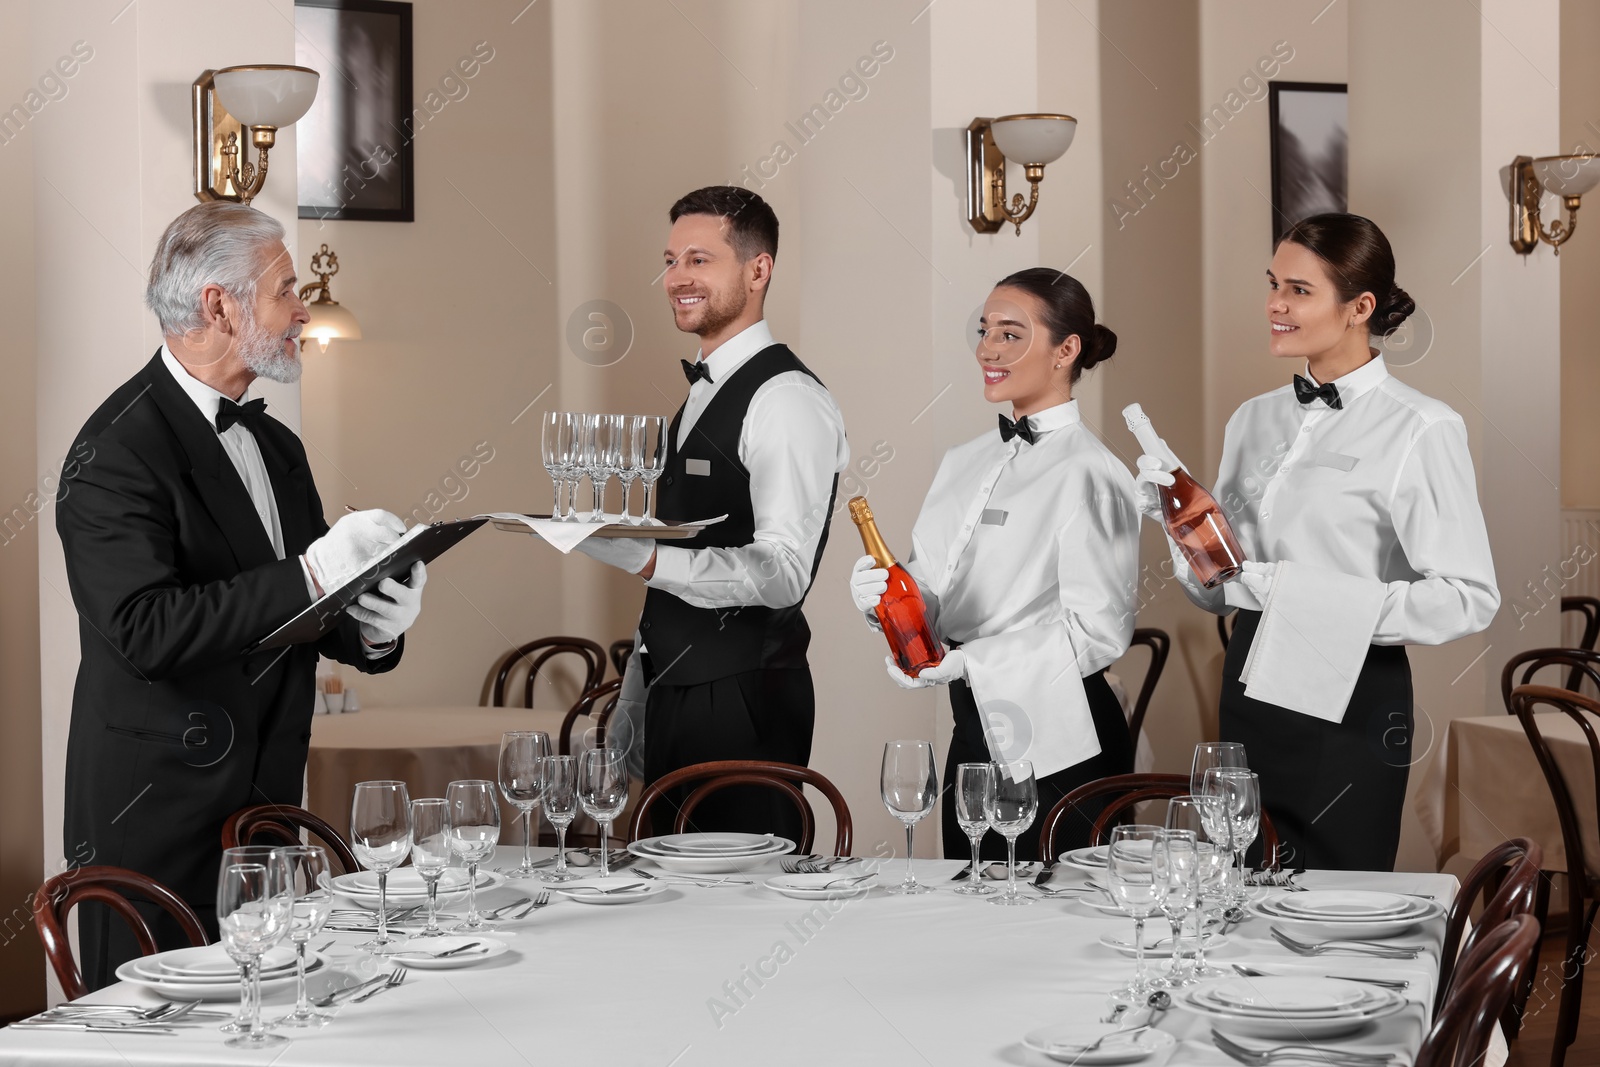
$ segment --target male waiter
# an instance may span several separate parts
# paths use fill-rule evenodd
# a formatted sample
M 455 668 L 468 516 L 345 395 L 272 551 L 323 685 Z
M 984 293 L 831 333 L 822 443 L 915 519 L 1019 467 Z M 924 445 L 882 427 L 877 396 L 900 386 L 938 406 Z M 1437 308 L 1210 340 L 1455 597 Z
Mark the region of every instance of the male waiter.
M 81 660 L 74 695 L 65 780 L 65 853 L 88 863 L 128 867 L 162 882 L 188 902 L 215 936 L 214 906 L 223 820 L 235 810 L 259 803 L 301 803 L 319 652 L 370 673 L 390 671 L 401 659 L 401 635 L 417 617 L 426 574 L 419 563 L 405 584 L 389 580 L 363 598 L 317 643 L 248 654 L 244 649 L 308 606 L 322 590 L 354 572 L 405 530 L 399 518 L 377 510 L 347 515 L 329 530 L 298 438 L 247 395 L 256 377 L 291 383 L 301 374 L 295 341 L 308 317 L 277 221 L 240 203 L 213 202 L 190 208 L 166 228 L 151 265 L 145 301 L 158 318 L 166 344 L 100 407 L 80 431 L 71 454 L 81 458 L 60 491 L 57 522 L 80 627 Z M 126 925 L 102 905 L 80 909 L 81 960 L 90 989 L 108 983 L 117 964 L 139 954 Z M 162 948 L 187 944 L 175 923 L 153 907 L 149 912 Z
M 774 342 L 762 312 L 778 245 L 778 219 L 762 198 L 740 187 L 712 186 L 688 194 L 673 205 L 663 281 L 678 329 L 700 337 L 698 358 L 682 365 L 689 382 L 688 398 L 671 423 L 666 469 L 658 487 L 657 517 L 674 521 L 726 516 L 683 547 L 646 540 L 587 538 L 579 551 L 643 577 L 649 587 L 623 692 L 635 700 L 646 685 L 643 774 L 647 783 L 683 766 L 712 760 L 759 759 L 805 765 L 810 757 L 815 697 L 806 655 L 811 634 L 801 609 L 826 543 L 839 473 L 850 458 L 841 413 L 822 383 L 784 344 Z M 734 789 L 715 795 L 696 810 L 696 827 L 796 834 L 800 818 L 790 803 L 767 789 Z M 670 822 L 681 795 L 659 809 L 658 829 Z

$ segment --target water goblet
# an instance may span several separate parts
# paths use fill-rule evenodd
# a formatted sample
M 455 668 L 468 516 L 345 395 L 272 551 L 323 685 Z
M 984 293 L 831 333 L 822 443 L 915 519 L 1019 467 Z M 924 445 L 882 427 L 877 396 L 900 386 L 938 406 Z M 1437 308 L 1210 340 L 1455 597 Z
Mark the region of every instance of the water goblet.
M 971 847 L 971 876 L 969 881 L 954 891 L 960 895 L 989 895 L 997 890 L 984 882 L 980 861 L 980 843 L 989 826 L 987 812 L 991 806 L 994 789 L 994 766 L 989 763 L 960 763 L 957 768 L 954 798 L 958 825 L 969 839 Z
M 322 847 L 309 845 L 277 848 L 287 866 L 287 875 L 292 898 L 292 913 L 289 937 L 297 951 L 297 1006 L 293 1012 L 274 1021 L 273 1026 L 289 1028 L 317 1028 L 326 1024 L 332 1015 L 314 1010 L 310 1003 L 306 986 L 306 946 L 319 932 L 331 914 L 334 896 L 327 854 Z
M 1168 968 L 1165 973 L 1152 981 L 1151 985 L 1162 988 L 1178 988 L 1186 983 L 1182 937 L 1184 922 L 1188 914 L 1198 906 L 1198 846 L 1196 835 L 1191 831 L 1168 828 L 1158 848 L 1166 862 L 1157 866 L 1158 909 L 1167 917 L 1170 926 L 1173 949 Z M 1196 936 L 1203 940 L 1203 928 Z M 1163 873 L 1166 879 L 1159 880 Z
M 1163 827 L 1135 824 L 1113 828 L 1107 851 L 1107 877 L 1113 899 L 1135 920 L 1135 973 L 1129 984 L 1111 993 L 1114 999 L 1123 1000 L 1137 1006 L 1145 1003 L 1151 991 L 1146 969 L 1143 937 L 1145 920 L 1154 912 L 1165 892 L 1167 881 L 1165 851 L 1160 847 L 1166 834 Z
M 1221 804 L 1215 797 L 1187 795 L 1173 798 L 1168 803 L 1166 824 L 1169 831 L 1184 831 L 1194 834 L 1196 840 L 1195 903 L 1194 907 L 1196 947 L 1193 961 L 1184 978 L 1184 984 L 1227 975 L 1231 972 L 1209 966 L 1205 961 L 1204 926 L 1209 903 L 1222 901 L 1224 876 L 1232 854 L 1228 849 L 1230 834 L 1221 812 Z
M 888 811 L 905 825 L 907 843 L 906 874 L 902 883 L 888 888 L 887 893 L 913 895 L 932 891 L 931 887 L 917 883 L 912 864 L 914 826 L 932 810 L 939 794 L 932 744 L 925 741 L 899 740 L 886 743 L 882 760 L 880 781 L 881 797 Z
M 495 783 L 484 780 L 462 780 L 449 783 L 446 793 L 449 841 L 452 849 L 466 863 L 468 875 L 468 913 L 466 919 L 454 927 L 454 931 L 472 934 L 481 933 L 490 928 L 476 908 L 477 868 L 481 861 L 492 856 L 499 839 L 500 823 L 500 806 Z
M 1015 841 L 1018 836 L 1032 825 L 1038 809 L 1037 789 L 1031 762 L 1026 760 L 995 762 L 993 795 L 986 812 L 989 825 L 1005 837 L 1007 844 L 1007 887 L 1004 893 L 994 898 L 990 903 L 1006 906 L 1032 905 L 1033 900 L 1020 894 L 1016 879 Z
M 511 731 L 503 734 L 499 754 L 498 782 L 502 794 L 508 803 L 517 808 L 523 828 L 523 848 L 520 866 L 499 872 L 518 878 L 529 878 L 535 874 L 531 853 L 532 829 L 542 790 L 542 762 L 551 752 L 550 737 L 542 731 Z
M 364 867 L 377 873 L 379 888 L 378 924 L 377 936 L 359 947 L 381 950 L 394 943 L 387 930 L 387 873 L 402 863 L 411 850 L 410 802 L 405 782 L 384 780 L 357 783 L 354 792 L 351 821 L 351 848 L 356 858 Z
M 1259 776 L 1245 769 L 1226 767 L 1214 767 L 1206 771 L 1202 789 L 1204 794 L 1218 799 L 1229 830 L 1229 845 L 1234 862 L 1228 875 L 1231 881 L 1237 874 L 1237 880 L 1229 894 L 1232 906 L 1241 906 L 1246 898 L 1245 854 L 1259 832 L 1260 812 Z
M 610 832 L 612 823 L 622 812 L 629 799 L 626 753 L 606 747 L 586 751 L 578 771 L 577 792 L 582 810 L 599 825 L 600 879 L 609 877 Z
M 231 957 L 245 961 L 247 977 L 243 984 L 248 1005 L 246 1025 L 223 1027 L 233 1034 L 225 1043 L 229 1047 L 262 1048 L 287 1042 L 282 1035 L 268 1033 L 261 1019 L 260 972 L 262 956 L 287 934 L 292 921 L 293 898 L 284 857 L 275 849 L 249 846 L 236 850 L 225 850 L 218 877 L 217 908 L 219 937 Z

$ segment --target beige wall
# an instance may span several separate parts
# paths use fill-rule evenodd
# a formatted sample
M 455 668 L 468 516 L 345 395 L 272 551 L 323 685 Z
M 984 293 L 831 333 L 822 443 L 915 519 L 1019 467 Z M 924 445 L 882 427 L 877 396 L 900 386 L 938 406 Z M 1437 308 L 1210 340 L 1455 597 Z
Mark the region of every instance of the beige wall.
M 1593 415 L 1600 402 L 1600 303 L 1594 298 L 1600 291 L 1600 243 L 1593 229 L 1587 229 L 1565 246 L 1559 259 L 1561 278 L 1561 503 L 1568 508 L 1600 508 L 1600 420 Z M 1521 150 L 1530 155 L 1600 151 L 1600 76 L 1596 75 L 1593 57 L 1600 52 L 1600 5 L 1584 0 L 1566 0 L 1561 4 L 1560 85 L 1560 146 L 1536 145 Z

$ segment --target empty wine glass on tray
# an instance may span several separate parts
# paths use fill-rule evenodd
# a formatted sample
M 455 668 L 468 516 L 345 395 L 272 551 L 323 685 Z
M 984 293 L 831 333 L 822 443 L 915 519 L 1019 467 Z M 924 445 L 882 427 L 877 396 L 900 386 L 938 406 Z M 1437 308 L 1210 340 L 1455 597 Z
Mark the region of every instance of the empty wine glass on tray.
M 379 896 L 377 936 L 358 947 L 382 949 L 396 942 L 387 935 L 387 873 L 401 864 L 411 850 L 410 802 L 405 782 L 381 780 L 356 783 L 351 820 L 351 847 L 357 861 L 378 875 Z
M 457 932 L 481 933 L 490 928 L 478 911 L 476 905 L 477 871 L 480 862 L 492 856 L 499 839 L 500 823 L 500 807 L 495 783 L 484 780 L 462 780 L 449 783 L 445 797 L 448 807 L 448 832 L 452 850 L 466 862 L 468 877 L 468 913 L 466 919 L 454 927 Z
M 971 847 L 970 879 L 954 891 L 960 895 L 988 895 L 997 891 L 983 880 L 980 847 L 982 838 L 989 828 L 987 813 L 991 806 L 994 789 L 994 765 L 989 763 L 960 763 L 957 768 L 954 798 L 958 825 L 969 839 Z
M 216 902 L 220 940 L 231 957 L 244 962 L 247 976 L 243 982 L 243 999 L 249 1006 L 242 1026 L 238 1020 L 223 1027 L 223 1031 L 235 1034 L 224 1043 L 229 1047 L 260 1048 L 286 1043 L 284 1036 L 268 1033 L 261 1019 L 260 969 L 262 956 L 288 933 L 292 921 L 293 901 L 285 859 L 279 850 L 256 846 L 225 850 L 218 877 Z
M 914 826 L 932 810 L 939 794 L 932 744 L 925 741 L 897 740 L 886 743 L 882 761 L 880 784 L 882 798 L 887 810 L 904 824 L 906 830 L 907 850 L 905 879 L 899 884 L 888 888 L 888 893 L 912 895 L 930 892 L 932 888 L 917 882 L 912 864 Z
M 1195 901 L 1193 912 L 1196 943 L 1193 961 L 1184 979 L 1185 984 L 1206 979 L 1227 976 L 1230 972 L 1209 966 L 1205 961 L 1204 927 L 1208 904 L 1223 904 L 1225 874 L 1231 859 L 1227 824 L 1221 813 L 1221 804 L 1215 797 L 1186 795 L 1173 798 L 1168 802 L 1166 825 L 1169 833 L 1181 831 L 1194 834 L 1196 840 Z
M 1157 864 L 1158 909 L 1169 919 L 1173 949 L 1166 973 L 1152 981 L 1152 985 L 1164 988 L 1176 988 L 1186 984 L 1183 945 L 1183 931 L 1186 917 L 1197 908 L 1198 885 L 1198 849 L 1196 836 L 1193 832 L 1168 828 L 1157 848 L 1165 859 L 1165 865 Z M 1202 930 L 1197 933 L 1197 940 L 1205 935 Z
M 1259 777 L 1246 769 L 1227 767 L 1214 767 L 1206 772 L 1202 793 L 1217 799 L 1227 820 L 1231 853 L 1237 877 L 1231 889 L 1230 902 L 1236 906 L 1242 905 L 1246 895 L 1245 854 L 1259 832 L 1260 812 Z M 1235 878 L 1230 870 L 1230 882 Z
M 1037 787 L 1031 762 L 1027 760 L 995 762 L 993 775 L 994 785 L 986 812 L 989 826 L 1004 836 L 1007 843 L 1007 889 L 990 902 L 994 904 L 1008 906 L 1032 905 L 1033 900 L 1020 894 L 1016 879 L 1015 841 L 1018 836 L 1032 825 L 1038 809 Z
M 424 929 L 410 935 L 414 938 L 444 936 L 445 932 L 437 923 L 437 888 L 439 880 L 448 867 L 452 853 L 449 834 L 448 804 L 444 798 L 420 798 L 411 802 L 412 834 L 411 863 L 425 883 L 427 898 L 427 921 Z
M 306 987 L 306 953 L 308 944 L 319 932 L 330 916 L 333 904 L 333 891 L 327 853 L 320 846 L 300 845 L 275 850 L 283 858 L 292 899 L 292 913 L 289 937 L 295 948 L 297 957 L 297 1002 L 293 1012 L 274 1021 L 273 1026 L 292 1028 L 315 1028 L 325 1025 L 332 1015 L 313 1010 L 309 1000 Z
M 1165 829 L 1150 825 L 1134 824 L 1113 828 L 1107 850 L 1107 878 L 1112 897 L 1135 922 L 1135 973 L 1129 984 L 1112 992 L 1112 998 L 1143 1006 L 1151 992 L 1144 952 L 1144 922 L 1158 907 L 1167 883 L 1166 858 L 1163 846 Z
M 575 756 L 567 755 L 552 755 L 542 761 L 542 802 L 545 816 L 557 833 L 557 854 L 555 866 L 540 873 L 540 879 L 549 882 L 564 882 L 576 879 L 577 875 L 571 872 L 566 863 L 565 833 L 577 814 L 577 768 Z
M 574 416 L 571 412 L 548 411 L 544 413 L 541 434 L 542 463 L 553 482 L 554 500 L 551 516 L 557 520 L 566 518 L 569 476 L 572 469 L 575 434 Z
M 645 454 L 647 445 L 646 416 L 630 415 L 624 417 L 622 460 L 618 475 L 623 485 L 623 505 L 620 521 L 627 524 L 635 524 L 644 521 L 633 517 L 630 505 L 632 484 L 641 477 L 645 462 Z
M 609 877 L 610 834 L 612 822 L 621 815 L 629 799 L 626 753 L 606 747 L 585 751 L 578 773 L 577 793 L 583 810 L 599 826 L 600 878 Z
M 668 448 L 668 422 L 663 416 L 648 415 L 641 416 L 643 440 L 641 445 L 639 475 L 644 485 L 644 499 L 640 522 L 647 523 L 654 521 L 654 486 L 664 473 Z
M 599 521 L 601 516 L 600 505 L 604 486 L 603 463 L 599 425 L 600 415 L 583 413 L 575 415 L 574 471 L 572 477 L 574 498 L 573 519 L 579 519 L 576 504 L 576 483 L 580 477 L 586 477 L 590 480 L 592 506 L 584 521 Z
M 498 872 L 517 878 L 529 878 L 535 874 L 531 853 L 533 825 L 542 790 L 542 763 L 552 753 L 549 735 L 541 731 L 511 731 L 503 734 L 499 752 L 498 784 L 507 802 L 517 808 L 523 829 L 523 848 L 520 866 Z

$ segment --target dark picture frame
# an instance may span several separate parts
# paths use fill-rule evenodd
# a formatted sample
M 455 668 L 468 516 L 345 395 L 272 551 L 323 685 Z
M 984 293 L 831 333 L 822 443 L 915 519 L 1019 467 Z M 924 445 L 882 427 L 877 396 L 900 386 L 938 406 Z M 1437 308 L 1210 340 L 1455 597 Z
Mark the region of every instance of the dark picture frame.
M 296 124 L 299 219 L 411 222 L 415 219 L 414 133 L 411 129 L 413 94 L 413 4 L 394 0 L 296 0 L 296 62 L 322 73 L 317 98 L 309 112 Z
M 1321 212 L 1348 211 L 1348 89 L 1345 83 L 1269 81 L 1269 129 L 1274 243 L 1297 220 Z

